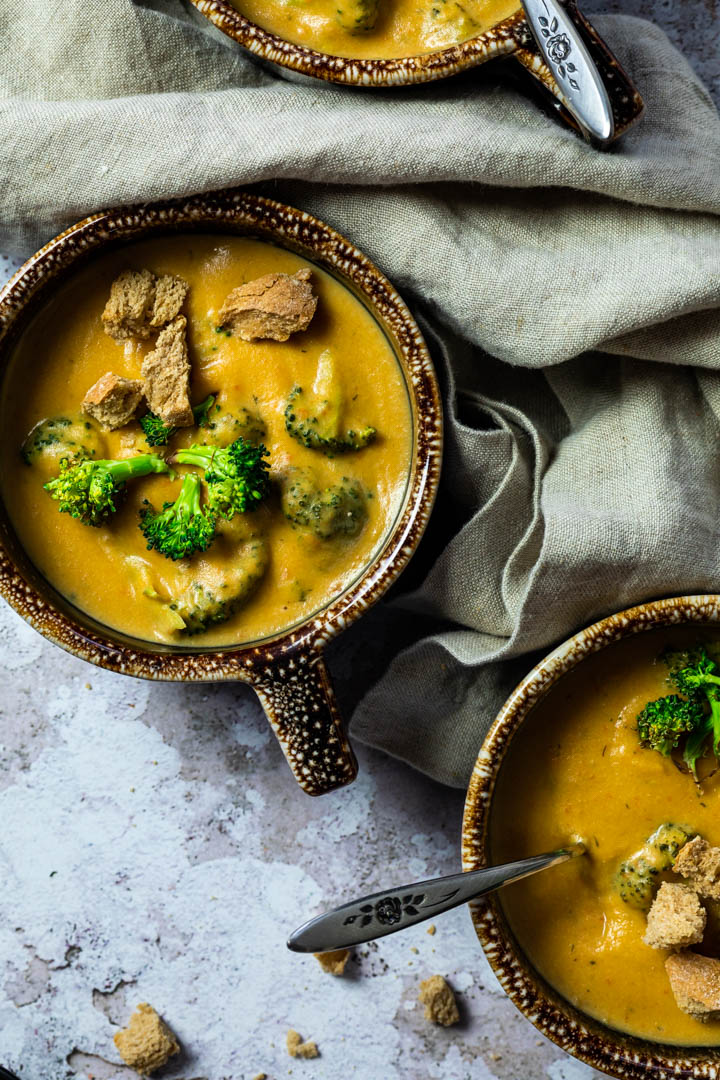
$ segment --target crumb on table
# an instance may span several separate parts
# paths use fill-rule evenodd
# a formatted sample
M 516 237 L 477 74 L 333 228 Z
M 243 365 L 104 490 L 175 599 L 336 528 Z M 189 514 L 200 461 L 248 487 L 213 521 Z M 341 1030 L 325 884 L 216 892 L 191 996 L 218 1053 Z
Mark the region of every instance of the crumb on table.
M 431 924 L 427 929 L 426 933 L 431 936 L 435 935 L 436 931 L 436 928 L 434 924 Z
M 171 1056 L 179 1052 L 180 1047 L 174 1035 L 153 1007 L 146 1003 L 141 1003 L 131 1017 L 128 1026 L 114 1035 L 114 1042 L 125 1063 L 141 1074 L 148 1074 L 165 1065 Z
M 450 986 L 442 976 L 434 975 L 420 983 L 419 1001 L 425 1006 L 424 1014 L 426 1019 L 443 1026 L 449 1026 L 458 1022 L 460 1018 L 454 994 Z
M 314 954 L 324 972 L 337 976 L 341 976 L 344 972 L 350 955 L 350 949 L 342 949 Z
M 315 1041 L 310 1040 L 304 1041 L 301 1036 L 297 1031 L 290 1029 L 287 1034 L 286 1041 L 288 1052 L 290 1056 L 295 1058 L 312 1059 L 319 1056 L 319 1050 Z

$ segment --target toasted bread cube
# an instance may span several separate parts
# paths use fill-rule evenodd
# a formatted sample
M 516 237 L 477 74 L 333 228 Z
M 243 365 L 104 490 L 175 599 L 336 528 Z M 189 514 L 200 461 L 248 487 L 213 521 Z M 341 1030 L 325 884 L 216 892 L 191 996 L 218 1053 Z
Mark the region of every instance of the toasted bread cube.
M 702 1020 L 720 1017 L 720 960 L 703 956 L 689 951 L 671 954 L 664 963 L 670 980 L 672 990 L 679 1008 L 690 1015 Z
M 291 276 L 283 273 L 268 274 L 236 288 L 227 296 L 219 312 L 219 322 L 222 327 L 228 327 L 244 340 L 268 339 L 285 342 L 292 334 L 306 329 L 316 311 L 317 299 L 310 284 L 311 270 L 304 267 Z
M 165 1065 L 171 1056 L 179 1052 L 180 1047 L 175 1037 L 153 1007 L 146 1003 L 140 1003 L 131 1018 L 127 1028 L 114 1034 L 114 1042 L 121 1056 L 126 1063 L 142 1075 L 148 1074 Z
M 319 1057 L 319 1050 L 316 1043 L 311 1040 L 304 1041 L 297 1031 L 290 1029 L 287 1034 L 286 1039 L 286 1043 L 288 1052 L 291 1057 L 306 1059 L 313 1059 Z
M 708 842 L 700 837 L 695 837 L 682 847 L 676 858 L 673 868 L 675 872 L 681 875 L 697 893 L 704 897 L 720 900 L 720 848 L 711 846 Z
M 188 283 L 177 275 L 162 275 L 156 279 L 155 295 L 150 323 L 152 328 L 159 328 L 165 326 L 178 316 L 189 288 Z
M 145 339 L 158 329 L 172 321 L 179 313 L 189 286 L 182 278 L 172 275 L 164 275 L 157 278 L 150 270 L 144 269 L 140 271 L 126 270 L 111 285 L 110 295 L 102 315 L 103 328 L 107 334 L 119 341 L 134 337 Z
M 647 916 L 647 929 L 643 939 L 648 946 L 658 949 L 680 949 L 702 941 L 706 923 L 706 913 L 695 891 L 689 887 L 681 884 L 662 883 Z
M 143 384 L 139 381 L 126 378 L 107 371 L 87 392 L 82 403 L 83 411 L 93 418 L 106 430 L 120 429 L 131 421 L 143 397 Z
M 161 418 L 166 424 L 176 427 L 193 426 L 194 418 L 189 396 L 189 381 L 190 369 L 186 339 L 186 318 L 178 315 L 158 336 L 155 349 L 144 357 L 142 367 L 145 394 L 151 411 Z
M 442 976 L 434 975 L 420 983 L 419 1001 L 425 1006 L 424 1015 L 426 1019 L 443 1026 L 449 1026 L 458 1022 L 460 1018 L 454 994 L 450 986 Z
M 337 976 L 341 976 L 344 972 L 350 955 L 350 949 L 342 949 L 314 954 L 324 972 Z

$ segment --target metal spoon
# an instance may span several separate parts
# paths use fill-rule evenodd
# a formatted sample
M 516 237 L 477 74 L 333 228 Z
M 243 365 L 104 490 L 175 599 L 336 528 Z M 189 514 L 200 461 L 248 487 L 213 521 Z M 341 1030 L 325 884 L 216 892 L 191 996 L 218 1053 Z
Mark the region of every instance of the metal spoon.
M 365 896 L 311 919 L 291 934 L 286 945 L 294 952 L 324 952 L 350 947 L 393 933 L 429 919 L 513 882 L 583 854 L 587 851 L 584 843 L 578 842 L 560 849 L 495 867 L 490 867 L 428 880 Z
M 615 126 L 612 106 L 606 86 L 571 14 L 559 0 L 522 0 L 527 22 L 546 63 L 563 94 L 566 106 L 587 140 L 602 148 L 607 147 L 613 138 Z

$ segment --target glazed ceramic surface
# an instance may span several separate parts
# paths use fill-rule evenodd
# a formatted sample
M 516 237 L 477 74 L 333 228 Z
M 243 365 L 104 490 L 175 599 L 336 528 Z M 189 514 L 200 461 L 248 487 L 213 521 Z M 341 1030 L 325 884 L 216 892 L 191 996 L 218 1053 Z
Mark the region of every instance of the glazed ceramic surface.
M 497 896 L 471 905 L 472 920 L 483 948 L 501 984 L 515 1005 L 542 1033 L 572 1055 L 621 1080 L 680 1077 L 690 1080 L 716 1080 L 720 1075 L 720 1049 L 664 1045 L 619 1033 L 588 1017 L 558 995 L 530 965 L 511 933 Z M 469 871 L 486 865 L 492 799 L 498 774 L 508 748 L 532 708 L 562 676 L 588 656 L 625 637 L 659 628 L 685 624 L 716 624 L 720 622 L 720 595 L 704 595 L 669 599 L 643 604 L 598 622 L 565 642 L 534 668 L 508 699 L 485 739 L 471 778 L 465 806 L 462 847 L 463 869 Z
M 252 235 L 294 250 L 343 281 L 373 313 L 394 347 L 408 387 L 413 423 L 413 454 L 405 497 L 392 531 L 362 575 L 321 612 L 276 637 L 244 646 L 210 650 L 197 646 L 162 646 L 130 639 L 95 622 L 59 596 L 29 564 L 5 516 L 0 522 L 0 593 L 36 630 L 74 654 L 102 667 L 145 678 L 187 681 L 241 680 L 254 686 L 298 781 L 309 794 L 320 794 L 353 781 L 357 771 L 354 756 L 348 744 L 323 657 L 324 645 L 378 600 L 406 566 L 427 523 L 438 484 L 442 451 L 442 419 L 438 387 L 427 348 L 405 304 L 385 278 L 357 249 L 327 226 L 303 212 L 238 190 L 100 213 L 73 226 L 30 259 L 0 293 L 0 373 L 23 327 L 60 282 L 99 251 L 137 239 L 174 232 L 214 232 Z
M 291 43 L 251 22 L 227 0 L 191 0 L 195 7 L 216 26 L 259 58 L 304 76 L 363 87 L 394 86 L 425 82 L 447 77 L 496 57 L 513 56 L 534 78 L 568 124 L 578 127 L 567 109 L 568 96 L 574 93 L 569 83 L 567 42 L 559 40 L 549 53 L 557 59 L 546 62 L 525 18 L 520 10 L 487 31 L 459 44 L 414 56 L 391 59 L 355 59 L 331 55 Z M 564 8 L 583 38 L 609 95 L 614 121 L 614 138 L 620 137 L 643 113 L 643 101 L 635 86 L 602 39 L 570 0 Z

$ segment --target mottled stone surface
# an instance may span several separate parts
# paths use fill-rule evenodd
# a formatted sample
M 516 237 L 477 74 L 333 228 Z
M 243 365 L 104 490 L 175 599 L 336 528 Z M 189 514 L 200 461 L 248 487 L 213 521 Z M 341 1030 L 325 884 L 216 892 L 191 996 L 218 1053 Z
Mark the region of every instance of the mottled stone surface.
M 318 801 L 310 800 L 295 785 L 251 692 L 244 687 L 155 685 L 96 670 L 48 645 L 3 604 L 0 617 L 0 1060 L 25 1080 L 95 1077 L 99 1080 L 122 1080 L 135 1075 L 120 1065 L 111 1037 L 140 1001 L 150 1001 L 166 1019 L 184 1046 L 184 1055 L 160 1074 L 164 1080 L 244 1080 L 264 1071 L 270 1080 L 291 1074 L 331 1080 L 346 1076 L 360 1080 L 589 1080 L 600 1075 L 568 1058 L 535 1032 L 505 999 L 479 949 L 465 909 L 440 917 L 433 937 L 422 926 L 358 951 L 342 979 L 323 974 L 315 959 L 291 955 L 283 945 L 288 931 L 315 912 L 359 891 L 458 869 L 462 795 L 437 786 L 401 764 L 360 748 L 361 777 L 353 787 Z M 720 99 L 716 0 L 609 0 L 606 8 L 657 18 Z M 417 999 L 419 981 L 436 972 L 447 977 L 458 996 L 462 1022 L 450 1030 L 428 1026 Z M 321 1056 L 311 1062 L 292 1061 L 284 1045 L 290 1027 L 319 1044 Z M 7 277 L 14 266 L 0 255 L 0 276 Z

